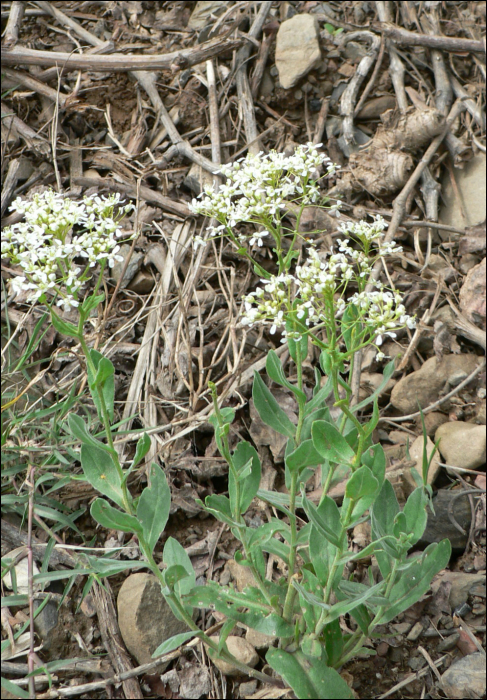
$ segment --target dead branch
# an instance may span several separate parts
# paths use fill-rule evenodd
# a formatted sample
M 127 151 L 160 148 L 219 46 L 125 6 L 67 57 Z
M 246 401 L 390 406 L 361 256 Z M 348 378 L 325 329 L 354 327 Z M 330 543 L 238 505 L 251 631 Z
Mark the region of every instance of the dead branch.
M 235 39 L 215 39 L 189 49 L 185 49 L 158 56 L 138 56 L 118 54 L 107 56 L 93 55 L 87 56 L 70 53 L 43 51 L 30 49 L 16 46 L 12 50 L 3 52 L 2 61 L 5 66 L 30 65 L 50 67 L 57 66 L 64 71 L 85 70 L 96 72 L 124 72 L 129 71 L 178 70 L 191 67 L 222 54 L 238 49 L 246 43 L 246 38 L 242 36 Z
M 409 46 L 425 46 L 430 48 L 455 52 L 464 52 L 485 53 L 485 42 L 459 38 L 442 36 L 419 34 L 399 27 L 391 23 L 382 21 L 381 28 L 386 37 L 398 45 Z

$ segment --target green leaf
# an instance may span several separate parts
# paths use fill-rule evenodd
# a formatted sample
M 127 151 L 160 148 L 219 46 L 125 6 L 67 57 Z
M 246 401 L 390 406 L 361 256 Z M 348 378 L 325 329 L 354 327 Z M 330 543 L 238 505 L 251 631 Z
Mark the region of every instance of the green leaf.
M 408 498 L 403 510 L 406 520 L 406 530 L 409 535 L 409 541 L 411 545 L 415 544 L 421 537 L 426 529 L 427 519 L 427 509 L 428 497 L 421 486 L 412 492 Z
M 1 686 L 6 692 L 10 693 L 12 697 L 16 698 L 27 699 L 31 698 L 31 694 L 25 690 L 2 676 L 1 679 Z M 7 697 L 7 695 L 4 696 Z
M 211 514 L 219 520 L 233 527 L 233 526 L 238 525 L 233 518 L 229 499 L 225 496 L 221 495 L 210 495 L 206 497 L 204 505 L 199 499 L 196 499 L 196 503 L 200 505 L 206 511 Z
M 165 641 L 160 645 L 156 649 L 152 654 L 152 659 L 162 655 L 170 652 L 179 647 L 191 639 L 202 634 L 200 631 L 190 630 L 189 631 L 178 634 L 171 637 Z
M 149 485 L 143 490 L 138 502 L 137 509 L 137 516 L 143 529 L 144 537 L 152 553 L 162 532 L 167 522 L 169 515 L 171 500 L 170 491 L 163 469 L 153 462 L 149 471 Z
M 235 479 L 231 469 L 229 473 L 229 493 L 232 512 L 236 510 L 241 513 L 245 513 L 256 495 L 259 488 L 261 477 L 261 466 L 258 454 L 254 447 L 246 441 L 242 441 L 238 445 L 232 457 L 236 470 L 241 472 L 250 462 L 250 473 L 244 478 L 240 478 L 240 504 L 236 504 L 236 488 Z
M 167 565 L 168 569 L 176 565 L 181 567 L 186 571 L 187 576 L 177 581 L 175 588 L 175 592 L 178 598 L 188 593 L 195 587 L 195 573 L 190 558 L 180 543 L 172 537 L 169 537 L 165 544 L 163 552 L 163 562 Z
M 114 417 L 114 377 L 113 372 L 109 374 L 109 369 L 106 363 L 109 363 L 113 367 L 112 363 L 104 357 L 101 353 L 94 349 L 90 349 L 89 353 L 95 369 L 94 375 L 89 363 L 87 367 L 88 382 L 93 400 L 97 409 L 98 415 L 101 421 L 103 421 L 103 415 L 101 403 L 97 388 L 101 377 L 108 373 L 103 381 L 101 389 L 110 420 L 113 421 Z M 102 363 L 102 369 L 99 375 L 98 369 L 102 360 L 107 361 Z
M 256 547 L 260 547 L 274 536 L 274 534 L 283 532 L 290 533 L 290 526 L 276 518 L 272 518 L 271 521 L 255 529 L 251 530 L 251 534 L 248 540 L 248 544 L 249 548 Z
M 291 473 L 295 472 L 300 473 L 305 468 L 311 466 L 316 466 L 322 464 L 323 458 L 321 454 L 314 447 L 312 440 L 305 440 L 293 451 L 285 457 L 285 461 L 288 468 Z
M 375 492 L 377 490 L 378 482 L 373 475 L 370 469 L 366 466 L 362 466 L 354 472 L 348 481 L 346 487 L 345 492 L 345 496 L 356 501 Z
M 360 335 L 362 329 L 362 325 L 360 322 L 361 315 L 357 306 L 353 304 L 348 304 L 343 314 L 341 322 L 341 328 L 344 341 L 348 351 L 350 352 L 354 350 L 356 345 L 355 341 L 358 335 Z
M 167 586 L 171 591 L 175 589 L 176 584 L 189 576 L 188 572 L 186 570 L 182 565 L 178 564 L 173 565 L 168 567 L 164 572 L 164 580 Z
M 288 333 L 297 331 L 302 333 L 302 338 L 298 341 L 288 337 L 287 341 L 288 345 L 289 353 L 294 362 L 297 363 L 297 357 L 298 349 L 300 352 L 300 359 L 302 363 L 305 360 L 308 354 L 308 337 L 306 333 L 308 329 L 302 322 L 292 319 L 286 320 L 286 330 Z
M 303 507 L 310 521 L 320 534 L 336 547 L 340 547 L 340 543 L 342 528 L 340 517 L 340 512 L 334 500 L 330 496 L 325 496 L 319 506 L 315 508 L 314 504 L 305 497 L 304 489 L 302 486 L 302 491 Z
M 393 359 L 384 367 L 383 374 L 383 378 L 381 382 L 375 391 L 369 396 L 361 402 L 352 407 L 351 411 L 355 412 L 361 410 L 371 403 L 377 399 L 384 389 L 389 381 L 393 373 L 395 368 L 395 363 Z
M 111 455 L 97 447 L 82 444 L 81 449 L 80 460 L 85 478 L 95 489 L 112 500 L 118 505 L 123 508 L 123 494 L 121 486 L 121 478 Z
M 80 307 L 80 312 L 87 318 L 91 311 L 99 305 L 104 300 L 105 296 L 103 293 L 98 295 L 91 295 L 85 298 L 83 302 Z
M 355 454 L 353 450 L 345 439 L 334 425 L 325 421 L 315 421 L 312 427 L 312 438 L 314 446 L 324 459 L 330 459 L 331 461 L 349 464 L 353 461 Z
M 76 414 L 70 413 L 68 416 L 68 423 L 71 433 L 83 444 L 90 445 L 94 447 L 111 453 L 110 447 L 93 437 L 89 432 L 88 427 L 83 419 Z
M 266 370 L 268 375 L 271 380 L 280 385 L 289 389 L 303 405 L 306 401 L 306 396 L 304 392 L 287 380 L 283 367 L 279 358 L 275 351 L 270 350 L 266 359 Z
M 382 445 L 379 443 L 368 448 L 362 456 L 362 464 L 366 466 L 370 469 L 377 480 L 381 488 L 384 482 L 386 467 L 386 460 L 384 451 Z
M 254 372 L 253 392 L 252 393 L 255 407 L 260 417 L 264 423 L 278 432 L 288 437 L 294 437 L 296 428 L 283 410 L 279 405 L 273 395 L 257 372 Z
M 388 606 L 389 600 L 379 595 L 381 590 L 385 587 L 382 581 L 380 583 L 372 587 L 363 586 L 363 590 L 360 594 L 346 600 L 337 603 L 330 607 L 323 621 L 326 621 L 327 624 L 350 612 L 369 599 L 376 598 L 376 605 Z
M 270 504 L 289 516 L 291 515 L 289 509 L 290 502 L 288 494 L 261 489 L 258 489 L 257 495 L 260 499 Z M 299 496 L 296 500 L 296 507 L 302 507 L 302 500 Z
M 377 624 L 385 624 L 410 607 L 415 603 L 427 592 L 434 576 L 447 566 L 451 555 L 451 545 L 449 540 L 445 539 L 439 543 L 433 543 L 426 548 L 421 559 L 413 564 L 392 587 L 388 597 L 390 602 L 390 606 L 377 621 Z
M 321 700 L 334 699 L 339 700 L 353 698 L 352 691 L 335 669 L 329 668 L 326 664 L 324 657 L 311 659 L 298 652 L 292 654 L 281 649 L 271 648 L 266 653 L 266 660 L 273 670 L 277 672 L 292 689 L 298 699 L 312 699 Z
M 101 525 L 105 528 L 119 530 L 124 532 L 142 534 L 142 528 L 137 518 L 122 511 L 116 509 L 103 499 L 97 498 L 92 504 L 90 510 L 91 516 Z
M 145 432 L 137 442 L 136 451 L 134 457 L 130 466 L 125 472 L 124 477 L 124 481 L 126 481 L 127 477 L 146 455 L 151 445 L 151 440 L 149 436 Z
M 221 653 L 223 649 L 224 649 L 226 645 L 226 641 L 228 637 L 236 626 L 235 622 L 231 620 L 227 620 L 223 625 L 220 631 L 218 643 L 218 652 Z
M 80 335 L 78 331 L 78 327 L 71 323 L 65 321 L 60 318 L 61 317 L 50 308 L 52 326 L 61 334 L 68 337 L 72 337 L 79 340 Z
M 111 361 L 106 358 L 102 356 L 100 359 L 92 385 L 95 388 L 103 385 L 105 381 L 114 375 L 114 367 Z
M 323 387 L 319 388 L 316 392 L 311 400 L 307 403 L 305 407 L 304 414 L 306 416 L 313 412 L 315 409 L 322 408 L 326 400 L 333 390 L 333 384 L 332 377 L 328 377 L 326 382 Z

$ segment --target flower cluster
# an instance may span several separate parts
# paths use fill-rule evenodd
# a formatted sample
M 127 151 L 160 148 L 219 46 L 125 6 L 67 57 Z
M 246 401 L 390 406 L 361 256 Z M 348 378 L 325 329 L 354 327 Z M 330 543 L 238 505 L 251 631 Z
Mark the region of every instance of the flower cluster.
M 193 199 L 190 207 L 193 212 L 216 219 L 220 225 L 208 227 L 210 237 L 222 235 L 224 231 L 234 234 L 233 230 L 238 223 L 247 222 L 274 227 L 281 217 L 281 210 L 285 209 L 287 202 L 306 204 L 316 202 L 320 195 L 317 181 L 314 177 L 321 166 L 325 163 L 326 175 L 332 175 L 338 166 L 334 165 L 327 156 L 316 149 L 322 144 L 314 145 L 309 143 L 298 147 L 293 155 L 289 156 L 273 151 L 266 155 L 260 153 L 256 155 L 249 154 L 233 163 L 223 166 L 219 172 L 226 177 L 226 182 L 216 191 L 209 185 L 199 197 L 203 200 Z M 268 234 L 264 231 L 250 236 L 240 233 L 234 237 L 242 244 L 250 239 L 250 245 L 257 243 L 262 246 L 262 236 Z M 204 239 L 196 236 L 194 245 L 205 244 Z
M 286 319 L 294 317 L 311 330 L 324 327 L 329 337 L 334 336 L 339 339 L 336 321 L 342 317 L 348 305 L 356 307 L 360 316 L 359 329 L 362 344 L 373 343 L 378 347 L 382 345 L 384 336 L 396 337 L 395 330 L 405 327 L 415 328 L 415 319 L 407 314 L 400 293 L 385 290 L 381 282 L 375 282 L 376 291 L 364 292 L 365 282 L 369 277 L 375 257 L 366 253 L 369 241 L 379 241 L 379 254 L 386 255 L 380 244 L 382 221 L 372 223 L 362 222 L 348 226 L 347 230 L 357 238 L 363 249 L 358 251 L 350 247 L 348 240 L 338 240 L 339 251 L 331 253 L 326 259 L 322 259 L 315 248 L 308 248 L 305 264 L 296 266 L 295 275 L 283 274 L 262 280 L 263 287 L 244 297 L 244 310 L 242 324 L 252 326 L 258 322 L 271 324 L 270 332 L 274 334 L 279 326 L 283 326 Z M 344 295 L 347 287 L 353 280 L 360 289 L 345 301 Z M 283 329 L 283 343 L 287 337 L 299 337 L 295 331 L 292 335 Z M 386 356 L 379 350 L 378 360 Z M 391 243 L 390 250 L 396 252 L 395 244 Z
M 379 214 L 371 224 L 365 221 L 355 222 L 348 222 L 340 225 L 340 232 L 352 236 L 360 243 L 366 255 L 368 255 L 372 244 L 377 244 L 380 255 L 389 255 L 402 252 L 402 247 L 397 245 L 394 241 L 387 243 L 382 242 L 383 233 L 388 224 Z M 337 241 L 341 244 L 348 246 L 349 240 L 342 241 Z
M 31 202 L 17 197 L 9 209 L 24 214 L 25 221 L 6 228 L 2 232 L 1 255 L 22 268 L 22 274 L 11 279 L 10 288 L 13 293 L 28 292 L 28 301 L 35 301 L 47 293 L 56 294 L 59 298 L 56 303 L 66 309 L 78 305 L 77 297 L 80 289 L 89 277 L 87 271 L 98 263 L 112 267 L 115 261 L 123 260 L 117 253 L 120 248 L 118 239 L 123 235 L 119 223 L 122 217 L 133 209 L 133 204 L 122 206 L 119 193 L 105 197 L 85 197 L 82 202 L 73 201 L 61 194 L 49 190 L 41 194 L 35 194 Z

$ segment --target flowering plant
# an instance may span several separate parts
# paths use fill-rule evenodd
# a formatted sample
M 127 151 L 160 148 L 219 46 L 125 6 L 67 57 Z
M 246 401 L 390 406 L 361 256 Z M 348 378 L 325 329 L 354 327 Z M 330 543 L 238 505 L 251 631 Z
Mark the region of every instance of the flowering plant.
M 148 452 L 151 443 L 147 434 L 140 437 L 130 466 L 122 466 L 112 436 L 114 389 L 112 363 L 86 344 L 82 329 L 88 313 L 103 299 L 96 291 L 77 306 L 80 315 L 78 326 L 62 321 L 50 305 L 52 323 L 61 332 L 78 340 L 86 358 L 88 383 L 97 411 L 105 427 L 106 442 L 92 436 L 81 416 L 69 415 L 70 432 L 81 442 L 80 460 L 85 477 L 102 495 L 91 506 L 91 516 L 101 525 L 137 535 L 145 565 L 154 573 L 174 614 L 190 628 L 160 645 L 153 655 L 165 654 L 196 635 L 206 644 L 210 654 L 267 683 L 274 679 L 236 660 L 225 643 L 237 623 L 270 636 L 266 663 L 290 685 L 298 698 L 350 698 L 354 696 L 338 670 L 357 654 L 374 654 L 369 641 L 377 625 L 386 623 L 416 602 L 427 590 L 434 575 L 448 563 L 451 548 L 448 540 L 430 545 L 423 553 L 408 554 L 424 533 L 430 489 L 427 484 L 428 460 L 425 452 L 421 474 L 413 470 L 417 486 L 401 510 L 386 473 L 386 460 L 381 444 L 373 444 L 372 435 L 379 419 L 378 396 L 394 371 L 393 361 L 386 365 L 382 385 L 368 398 L 353 406 L 349 381 L 356 352 L 368 344 L 376 345 L 380 360 L 383 337 L 415 324 L 398 293 L 377 282 L 372 293 L 366 290 L 374 260 L 399 250 L 395 243 L 383 244 L 384 220 L 343 224 L 337 250 L 325 255 L 308 240 L 303 261 L 297 246 L 300 218 L 305 207 L 320 202 L 320 167 L 330 176 L 336 168 L 310 143 L 290 157 L 275 153 L 254 155 L 222 168 L 227 181 L 217 192 L 207 188 L 203 201 L 193 200 L 193 210 L 217 220 L 209 229 L 209 238 L 226 237 L 253 264 L 262 284 L 243 298 L 242 326 L 266 324 L 273 336 L 279 328 L 294 366 L 292 375 L 287 373 L 276 351 L 270 350 L 265 361 L 268 379 L 289 391 L 296 401 L 298 418 L 295 425 L 276 400 L 269 386 L 256 371 L 253 386 L 253 403 L 263 422 L 287 439 L 284 462 L 285 493 L 261 489 L 261 460 L 253 445 L 242 439 L 232 452 L 229 436 L 235 410 L 220 406 L 215 385 L 210 383 L 215 413 L 210 417 L 218 449 L 228 464 L 228 495 L 209 495 L 199 506 L 229 527 L 242 546 L 234 558 L 249 569 L 254 583 L 240 591 L 212 582 L 199 586 L 189 557 L 176 539 L 168 537 L 162 554 L 163 570 L 155 561 L 154 550 L 169 518 L 170 492 L 163 469 L 153 463 L 149 470 L 149 484 L 135 500 L 127 488 L 127 478 Z M 25 267 L 24 289 L 45 303 L 53 290 L 72 307 L 92 260 L 101 258 L 101 268 L 116 255 L 116 217 L 85 210 L 71 215 L 71 206 L 54 197 L 44 220 L 36 220 L 46 248 L 67 245 L 65 260 L 87 259 L 85 270 L 72 276 L 56 254 L 36 251 L 37 260 L 56 259 L 56 270 L 39 277 Z M 196 607 L 223 613 L 224 620 L 218 641 L 199 629 L 192 616 Z M 244 516 L 256 496 L 281 514 L 256 529 Z M 370 522 L 372 542 L 359 553 L 349 549 L 348 535 L 354 525 Z M 252 255 L 267 236 L 273 240 L 277 274 L 268 273 Z M 314 368 L 314 388 L 308 389 L 303 366 L 312 343 L 320 349 L 319 366 Z M 23 239 L 18 230 L 7 234 L 6 254 L 23 266 Z M 319 468 L 321 472 L 321 494 L 317 504 L 307 497 L 306 484 Z M 90 248 L 77 249 L 72 228 L 80 224 L 91 234 Z M 266 554 L 274 555 L 283 563 L 286 576 L 268 576 Z M 328 494 L 333 485 L 347 479 L 341 506 Z M 369 565 L 360 581 L 355 572 L 356 561 L 368 562 L 375 556 L 379 572 Z M 90 558 L 93 570 L 105 576 L 112 570 L 104 559 Z M 295 227 L 287 228 L 286 212 L 292 204 L 297 212 Z M 372 415 L 366 419 L 360 413 L 372 403 Z M 308 521 L 299 528 L 298 508 Z M 102 217 L 90 229 L 91 213 Z M 59 206 L 59 227 L 52 211 Z

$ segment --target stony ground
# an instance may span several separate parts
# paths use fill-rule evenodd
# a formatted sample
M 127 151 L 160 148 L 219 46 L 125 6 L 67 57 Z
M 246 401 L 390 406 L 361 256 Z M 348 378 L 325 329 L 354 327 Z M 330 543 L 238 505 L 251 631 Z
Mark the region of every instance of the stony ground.
M 380 398 L 381 418 L 374 437 L 386 448 L 389 477 L 402 503 L 414 487 L 410 469 L 422 460 L 423 436 L 418 404 L 424 409 L 428 455 L 440 441 L 429 470 L 435 509 L 419 547 L 450 537 L 454 556 L 423 599 L 369 641 L 377 655 L 351 662 L 341 671 L 359 698 L 479 697 L 485 696 L 485 329 L 485 3 L 279 2 L 2 2 L 4 57 L 2 97 L 2 226 L 19 220 L 7 208 L 16 196 L 28 197 L 50 186 L 71 196 L 118 190 L 138 206 L 124 227 L 140 232 L 134 244 L 123 248 L 124 261 L 105 278 L 107 301 L 99 319 L 92 319 L 89 340 L 115 362 L 117 410 L 124 430 L 154 428 L 149 459 L 163 464 L 171 484 L 173 511 L 158 554 L 168 536 L 176 536 L 191 557 L 200 583 L 213 580 L 245 588 L 248 574 L 234 559 L 237 544 L 229 531 L 203 514 L 194 499 L 227 490 L 226 464 L 218 455 L 210 426 L 208 380 L 214 381 L 227 404 L 238 408 L 234 435 L 249 436 L 261 455 L 266 489 L 283 485 L 283 444 L 260 420 L 252 404 L 250 380 L 270 348 L 280 348 L 283 363 L 290 359 L 277 334 L 239 327 L 240 298 L 258 282 L 250 267 L 224 242 L 194 252 L 191 242 L 206 224 L 189 212 L 188 203 L 212 177 L 214 166 L 260 150 L 292 151 L 299 143 L 316 142 L 343 168 L 323 193 L 342 200 L 342 220 L 357 220 L 378 212 L 390 222 L 403 249 L 383 276 L 406 296 L 407 313 L 416 313 L 419 327 L 385 343 L 384 352 L 396 359 L 396 371 Z M 71 406 L 92 416 L 74 345 L 48 328 L 23 371 L 15 368 L 36 332 L 43 311 L 9 295 L 8 280 L 19 272 L 2 261 L 2 405 L 6 404 L 2 432 L 2 556 L 16 557 L 17 590 L 26 585 L 26 467 L 34 462 L 36 484 L 33 553 L 39 570 L 62 573 L 48 587 L 50 599 L 35 621 L 36 665 L 64 662 L 36 679 L 36 697 L 290 698 L 289 689 L 269 688 L 213 664 L 201 646 L 190 643 L 157 667 L 150 654 L 166 638 L 180 631 L 151 575 L 129 569 L 99 583 L 70 571 L 80 568 L 81 547 L 120 548 L 114 556 L 129 566 L 141 556 L 135 539 L 96 527 L 88 512 L 95 493 L 81 478 L 77 453 L 64 426 Z M 15 604 L 11 574 L 2 579 L 2 674 L 26 694 L 29 609 Z M 262 670 L 268 638 L 239 628 L 231 640 L 233 653 Z M 337 231 L 337 218 L 309 207 L 301 222 L 302 233 L 319 229 L 319 245 L 328 250 Z M 366 351 L 362 358 L 359 398 L 369 396 L 381 382 L 381 366 Z M 255 501 L 249 517 L 257 528 L 271 516 L 268 507 Z M 351 545 L 359 551 L 370 542 L 366 524 L 354 529 Z M 145 465 L 133 475 L 131 490 L 136 495 L 146 482 Z M 218 629 L 219 616 L 206 613 L 200 626 Z M 291 416 L 291 398 L 280 389 L 275 396 Z M 320 497 L 320 478 L 308 483 L 309 498 Z M 271 251 L 264 246 L 259 252 L 261 265 L 271 265 Z M 342 482 L 330 494 L 339 501 L 345 492 Z M 281 574 L 282 562 L 276 557 L 269 570 Z M 135 438 L 125 443 L 126 457 L 133 455 Z M 360 560 L 357 575 L 372 563 Z M 316 353 L 306 369 L 311 379 Z

